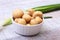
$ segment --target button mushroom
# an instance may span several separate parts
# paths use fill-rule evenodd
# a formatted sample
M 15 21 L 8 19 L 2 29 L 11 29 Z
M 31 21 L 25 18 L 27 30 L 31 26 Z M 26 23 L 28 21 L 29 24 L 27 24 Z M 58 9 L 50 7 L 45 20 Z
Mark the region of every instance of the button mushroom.
M 14 12 L 13 10 L 13 17 L 16 18 L 21 18 L 23 15 L 24 14 L 22 10 L 18 9 L 17 8 Z
M 17 24 L 20 18 L 15 18 L 15 22 L 17 22 Z
M 38 24 L 42 22 L 44 20 L 42 19 L 38 16 L 34 19 L 36 20 Z
M 37 15 L 38 16 L 42 18 L 43 14 L 41 11 L 37 11 L 33 13 L 33 14 L 34 19 Z
M 19 19 L 18 22 L 20 24 L 26 25 L 26 23 L 25 19 Z
M 35 11 L 33 9 L 29 9 L 26 11 L 30 12 L 28 14 L 32 16 Z
M 25 14 L 21 17 L 27 21 L 25 22 L 29 22 L 31 20 L 31 16 L 27 14 Z
M 32 19 L 30 22 L 31 25 L 34 25 L 38 23 L 34 20 L 36 19 Z

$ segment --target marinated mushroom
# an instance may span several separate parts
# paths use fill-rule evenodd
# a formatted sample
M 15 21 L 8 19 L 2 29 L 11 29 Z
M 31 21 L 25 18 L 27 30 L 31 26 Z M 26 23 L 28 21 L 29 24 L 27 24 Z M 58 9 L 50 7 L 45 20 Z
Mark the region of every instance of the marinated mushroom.
M 33 25 L 37 24 L 37 20 L 36 22 L 35 19 L 32 19 L 30 22 L 31 25 Z
M 15 22 L 19 23 L 18 22 L 20 18 L 16 18 L 15 21 Z
M 34 17 L 38 16 L 42 18 L 43 14 L 41 11 L 36 11 L 35 13 L 34 11 L 33 17 L 36 18 Z
M 13 11 L 13 17 L 16 18 L 21 18 L 23 16 L 24 12 L 20 9 L 15 9 L 17 10 Z
M 38 16 L 34 19 L 36 20 L 38 24 L 42 22 L 44 20 L 42 19 Z
M 33 9 L 29 9 L 26 11 L 30 12 L 28 14 L 32 16 L 35 11 Z
M 20 24 L 26 25 L 26 23 L 25 19 L 19 19 L 18 22 Z
M 31 20 L 31 16 L 27 14 L 25 14 L 21 17 L 27 21 L 25 22 L 29 22 Z

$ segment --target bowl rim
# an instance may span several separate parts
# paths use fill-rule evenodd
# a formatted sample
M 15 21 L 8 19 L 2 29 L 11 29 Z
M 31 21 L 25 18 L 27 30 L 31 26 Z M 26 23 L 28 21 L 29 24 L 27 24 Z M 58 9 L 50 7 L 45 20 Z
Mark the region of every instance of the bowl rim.
M 24 27 L 25 26 L 26 27 L 28 26 L 22 24 L 16 23 L 13 19 L 13 17 L 11 17 L 12 23 L 14 23 L 18 25 L 20 25 Z M 40 25 L 44 24 L 43 23 L 43 20 L 40 24 L 32 25 L 29 26 L 28 27 L 34 26 L 33 27 Z M 44 21 L 44 18 L 43 19 Z

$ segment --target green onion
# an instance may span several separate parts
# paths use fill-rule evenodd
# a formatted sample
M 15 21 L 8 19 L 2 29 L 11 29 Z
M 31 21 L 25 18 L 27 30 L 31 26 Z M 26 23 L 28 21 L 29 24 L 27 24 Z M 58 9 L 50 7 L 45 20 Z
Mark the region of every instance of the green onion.
M 44 18 L 44 19 L 53 18 L 51 16 L 47 16 L 45 17 Z
M 60 10 L 60 4 L 52 4 L 52 5 L 40 6 L 32 8 L 36 11 L 42 11 L 43 13 L 44 14 L 48 12 L 55 11 L 56 10 Z
M 9 18 L 5 20 L 2 26 L 6 26 L 12 24 L 12 22 L 11 18 Z

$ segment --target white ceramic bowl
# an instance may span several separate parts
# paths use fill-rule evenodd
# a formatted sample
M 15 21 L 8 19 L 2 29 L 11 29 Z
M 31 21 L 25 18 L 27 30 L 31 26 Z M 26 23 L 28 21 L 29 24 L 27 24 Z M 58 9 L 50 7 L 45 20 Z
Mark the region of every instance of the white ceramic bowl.
M 16 23 L 14 20 L 12 20 L 14 25 L 15 25 L 14 28 L 16 29 L 15 32 L 22 35 L 34 35 L 40 32 L 40 30 L 42 26 L 43 22 L 39 24 L 35 25 L 33 25 L 29 26 Z

